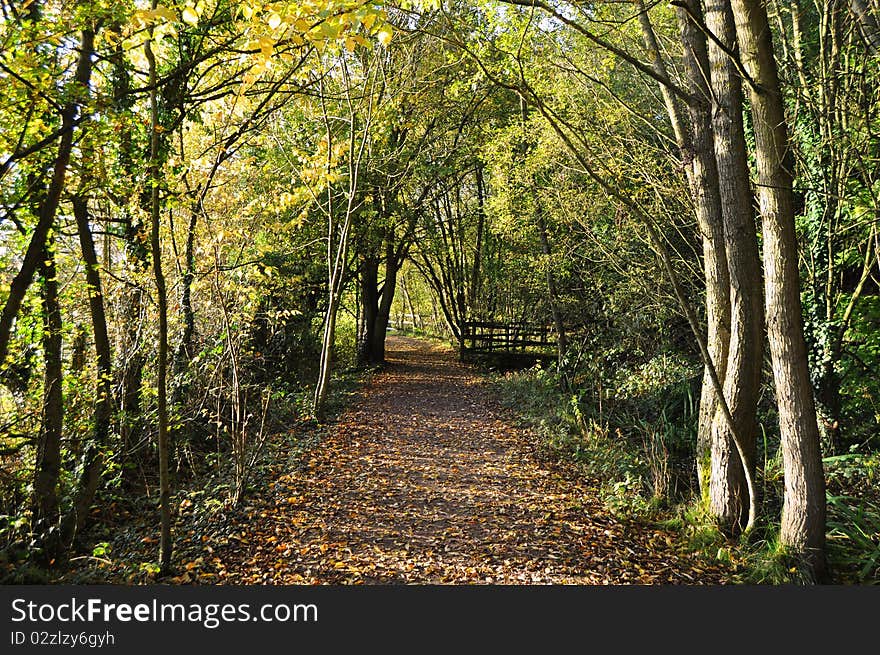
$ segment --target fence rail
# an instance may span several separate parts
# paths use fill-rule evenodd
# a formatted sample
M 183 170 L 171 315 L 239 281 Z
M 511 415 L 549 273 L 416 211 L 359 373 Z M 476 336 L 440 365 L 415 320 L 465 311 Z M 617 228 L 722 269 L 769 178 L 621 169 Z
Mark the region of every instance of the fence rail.
M 519 323 L 507 323 L 484 321 L 469 321 L 462 324 L 462 354 L 516 353 L 525 352 L 529 349 L 536 349 L 542 351 L 550 350 L 556 346 L 556 335 L 547 325 Z

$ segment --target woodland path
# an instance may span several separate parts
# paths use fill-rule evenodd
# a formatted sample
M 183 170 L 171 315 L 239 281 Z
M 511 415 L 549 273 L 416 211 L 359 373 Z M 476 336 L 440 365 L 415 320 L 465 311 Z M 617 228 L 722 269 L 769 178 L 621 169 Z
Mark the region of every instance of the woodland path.
M 213 560 L 220 571 L 220 582 L 239 584 L 395 584 L 621 584 L 720 583 L 720 573 L 673 549 L 673 536 L 649 527 L 621 523 L 604 510 L 587 483 L 565 478 L 538 463 L 532 455 L 527 432 L 517 427 L 495 400 L 484 376 L 456 362 L 454 353 L 415 339 L 388 337 L 388 366 L 376 375 L 318 445 L 303 457 L 298 467 L 278 474 L 269 492 L 260 497 L 234 527 L 233 537 L 216 549 Z

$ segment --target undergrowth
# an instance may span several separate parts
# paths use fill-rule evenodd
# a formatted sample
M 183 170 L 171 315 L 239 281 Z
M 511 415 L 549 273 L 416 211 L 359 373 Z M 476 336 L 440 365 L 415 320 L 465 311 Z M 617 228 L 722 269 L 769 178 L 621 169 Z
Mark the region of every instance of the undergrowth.
M 536 436 L 536 451 L 541 458 L 575 467 L 582 476 L 594 483 L 604 504 L 618 515 L 652 521 L 681 535 L 683 546 L 727 567 L 733 572 L 732 581 L 748 584 L 795 584 L 813 582 L 779 542 L 779 518 L 782 504 L 783 472 L 777 436 L 763 429 L 759 435 L 757 477 L 762 511 L 758 525 L 749 536 L 732 539 L 719 532 L 700 496 L 695 474 L 694 455 L 699 402 L 695 374 L 682 365 L 661 373 L 671 362 L 653 360 L 641 368 L 619 372 L 600 392 L 566 391 L 562 378 L 553 370 L 536 368 L 496 375 L 493 382 L 503 403 L 515 412 Z M 880 455 L 854 452 L 824 459 L 827 485 L 827 552 L 830 583 L 838 584 L 880 584 Z M 758 418 L 762 426 L 775 425 L 774 409 L 766 401 Z
M 173 536 L 174 542 L 172 567 L 177 574 L 187 575 L 193 563 L 202 558 L 201 541 L 209 533 L 227 530 L 236 515 L 248 511 L 251 498 L 264 493 L 279 470 L 295 468 L 321 441 L 329 426 L 350 402 L 351 396 L 367 382 L 371 372 L 348 367 L 335 374 L 328 398 L 328 423 L 320 426 L 311 415 L 311 397 L 314 389 L 309 385 L 289 385 L 276 380 L 270 415 L 267 420 L 270 435 L 249 473 L 248 484 L 239 503 L 231 499 L 232 463 L 226 448 L 201 449 L 187 458 L 191 465 L 177 470 L 172 491 Z M 128 487 L 110 485 L 101 490 L 99 501 L 93 509 L 91 525 L 78 539 L 76 554 L 67 561 L 52 562 L 49 566 L 31 561 L 27 556 L 26 541 L 18 551 L 7 550 L 0 559 L 0 584 L 55 583 L 84 584 L 156 582 L 159 573 L 157 479 L 143 478 L 143 493 L 133 494 Z M 0 532 L 23 528 L 0 521 Z

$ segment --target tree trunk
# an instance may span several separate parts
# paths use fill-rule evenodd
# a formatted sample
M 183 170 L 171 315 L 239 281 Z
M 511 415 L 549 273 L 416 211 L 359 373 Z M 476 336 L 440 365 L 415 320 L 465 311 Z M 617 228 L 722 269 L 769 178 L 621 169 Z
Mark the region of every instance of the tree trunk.
M 716 157 L 712 131 L 711 92 L 708 83 L 710 66 L 705 35 L 695 21 L 702 21 L 702 10 L 699 1 L 689 0 L 675 10 L 684 51 L 684 63 L 691 100 L 687 108 L 691 126 L 689 151 L 685 140 L 679 144 L 695 207 L 697 222 L 702 238 L 706 312 L 706 340 L 709 354 L 719 380 L 724 383 L 730 338 L 730 280 L 725 248 L 722 210 Z M 704 366 L 700 401 L 696 453 L 697 475 L 701 496 L 708 500 L 710 491 L 712 439 L 716 422 L 721 421 L 719 403 L 714 390 L 711 373 L 708 366 Z M 670 112 L 671 120 L 678 114 Z
M 195 235 L 198 215 L 202 212 L 201 192 L 190 209 L 190 217 L 188 222 L 184 252 L 184 270 L 181 280 L 180 303 L 183 320 L 183 325 L 177 347 L 174 352 L 172 368 L 176 383 L 172 395 L 172 405 L 179 405 L 186 396 L 188 385 L 185 379 L 185 374 L 193 355 L 192 344 L 195 333 L 195 317 L 192 301 L 192 287 L 195 277 Z
M 477 226 L 470 284 L 469 304 L 472 314 L 478 306 L 482 305 L 481 293 L 481 269 L 483 250 L 483 237 L 485 226 L 485 189 L 482 165 L 478 164 L 475 171 L 476 185 L 478 206 L 477 211 Z M 479 318 L 473 315 L 472 318 Z
M 90 311 L 96 356 L 96 396 L 91 439 L 87 442 L 83 450 L 78 470 L 78 479 L 73 505 L 65 517 L 62 532 L 66 543 L 70 543 L 83 529 L 88 518 L 88 513 L 100 483 L 103 464 L 103 449 L 107 446 L 112 416 L 112 354 L 108 332 L 98 260 L 89 221 L 87 198 L 76 195 L 73 199 L 73 206 L 83 261 L 85 265 Z
M 394 239 L 390 238 L 386 242 L 385 267 L 385 277 L 382 285 L 380 301 L 371 350 L 371 359 L 373 364 L 383 364 L 385 360 L 385 345 L 391 310 L 397 285 L 397 278 L 401 263 L 396 251 Z
M 385 361 L 385 344 L 401 259 L 396 251 L 393 231 L 389 231 L 385 238 L 384 270 L 385 276 L 381 284 L 379 282 L 379 269 L 381 261 L 379 257 L 371 256 L 365 258 L 361 267 L 361 295 L 363 307 L 364 334 L 358 348 L 358 365 L 382 365 Z
M 361 265 L 360 278 L 363 331 L 358 348 L 358 365 L 365 366 L 375 363 L 373 352 L 380 311 L 380 298 L 378 277 L 379 273 L 379 261 L 378 257 L 369 256 L 364 258 Z
M 792 188 L 792 159 L 783 102 L 766 11 L 759 0 L 731 0 L 743 64 L 756 86 L 749 86 L 749 92 L 755 133 L 757 177 L 763 231 L 766 317 L 778 409 L 785 482 L 780 539 L 814 578 L 820 580 L 825 577 L 825 525 L 826 507 L 825 488 L 814 399 L 810 382 L 803 328 Z
M 545 275 L 548 293 L 548 297 L 557 333 L 557 359 L 559 371 L 563 370 L 565 356 L 567 349 L 567 336 L 559 301 L 557 286 L 550 259 L 552 254 L 547 231 L 546 221 L 542 210 L 537 208 L 537 225 L 542 252 L 546 260 L 546 270 Z
M 140 440 L 133 437 L 140 432 L 142 418 L 141 401 L 142 384 L 145 359 L 141 349 L 141 333 L 143 305 L 142 290 L 135 284 L 125 290 L 121 304 L 121 323 L 125 327 L 121 330 L 117 350 L 121 357 L 116 367 L 118 378 L 115 384 L 118 391 L 117 403 L 120 410 L 116 428 L 121 436 L 122 444 L 116 460 L 125 475 L 133 470 L 126 465 L 132 446 Z M 114 199 L 119 214 L 118 219 L 123 231 L 125 268 L 133 268 L 140 272 L 148 269 L 148 252 L 144 246 L 146 239 L 141 226 L 135 222 L 127 206 L 128 198 L 124 196 Z M 120 44 L 115 47 L 110 55 L 112 73 L 113 109 L 121 114 L 130 111 L 135 101 L 131 89 L 131 72 L 124 47 Z M 127 184 L 133 185 L 139 172 L 138 154 L 130 121 L 123 121 L 119 136 L 117 162 Z M 110 28 L 115 32 L 121 31 L 121 24 Z
M 332 368 L 332 352 L 335 338 L 336 320 L 342 292 L 342 280 L 348 256 L 348 247 L 351 222 L 351 215 L 349 211 L 343 224 L 335 260 L 330 271 L 329 282 L 329 297 L 327 311 L 325 317 L 318 380 L 316 386 L 313 406 L 315 417 L 320 423 L 326 419 L 326 402 L 329 390 L 329 384 Z
M 849 0 L 849 6 L 851 12 L 855 18 L 858 29 L 865 43 L 867 49 L 870 54 L 875 55 L 880 51 L 880 27 L 878 27 L 878 21 L 869 4 L 870 0 Z
M 42 340 L 45 365 L 42 412 L 34 472 L 32 510 L 34 531 L 46 535 L 49 529 L 57 524 L 59 507 L 58 489 L 61 466 L 61 447 L 63 420 L 62 372 L 62 318 L 59 300 L 54 238 L 50 233 L 47 239 L 41 258 L 43 331 Z
M 159 188 L 161 183 L 159 165 L 159 127 L 158 102 L 156 86 L 157 75 L 155 58 L 152 49 L 152 32 L 144 47 L 149 66 L 150 90 L 150 151 L 149 172 L 151 221 L 150 242 L 159 316 L 157 378 L 158 447 L 160 490 L 160 564 L 163 574 L 170 573 L 172 552 L 170 494 L 167 387 L 168 341 L 167 293 L 161 258 L 160 223 L 160 205 Z M 157 1 L 153 0 L 153 10 Z
M 725 246 L 730 282 L 730 341 L 724 379 L 725 397 L 751 467 L 754 463 L 756 439 L 756 417 L 763 349 L 763 321 L 760 264 L 743 126 L 743 100 L 741 82 L 730 56 L 715 42 L 710 40 L 708 51 L 713 99 L 712 120 L 724 230 Z M 746 480 L 729 430 L 719 417 L 713 430 L 710 487 L 710 510 L 724 531 L 735 534 L 742 529 L 748 514 Z M 707 26 L 728 51 L 736 51 L 736 38 L 732 12 L 727 4 L 709 3 L 705 18 Z

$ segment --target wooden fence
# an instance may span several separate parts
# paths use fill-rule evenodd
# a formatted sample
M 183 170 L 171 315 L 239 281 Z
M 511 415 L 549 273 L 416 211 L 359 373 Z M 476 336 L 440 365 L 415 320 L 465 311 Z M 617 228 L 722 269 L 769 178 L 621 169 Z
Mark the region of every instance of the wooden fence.
M 518 323 L 507 323 L 484 321 L 469 321 L 462 324 L 462 356 L 477 354 L 525 353 L 544 354 L 550 353 L 556 346 L 556 336 L 547 325 Z

